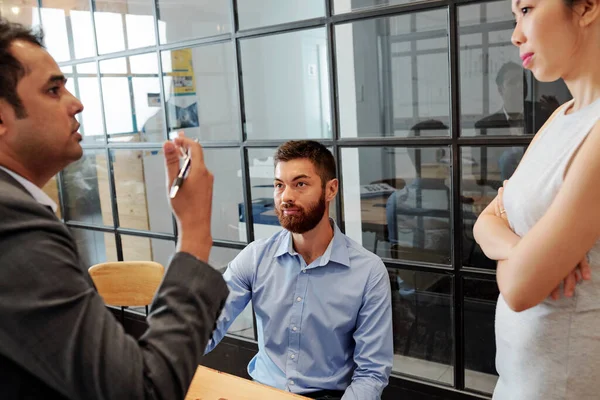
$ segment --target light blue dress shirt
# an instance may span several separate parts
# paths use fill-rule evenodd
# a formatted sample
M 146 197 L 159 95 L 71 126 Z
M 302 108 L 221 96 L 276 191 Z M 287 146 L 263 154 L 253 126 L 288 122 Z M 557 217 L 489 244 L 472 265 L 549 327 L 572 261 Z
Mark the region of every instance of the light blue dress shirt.
M 388 273 L 381 259 L 343 234 L 332 220 L 334 236 L 324 254 L 307 266 L 304 260 L 293 248 L 291 234 L 284 230 L 267 239 L 258 240 L 250 244 L 229 264 L 224 276 L 231 292 L 206 351 L 211 351 L 220 341 L 231 324 L 252 299 L 256 315 L 259 350 L 248 366 L 248 372 L 254 380 L 267 385 L 296 393 L 307 393 L 319 390 L 346 390 L 342 400 L 379 400 L 383 388 L 387 385 L 393 362 L 393 346 L 391 293 Z

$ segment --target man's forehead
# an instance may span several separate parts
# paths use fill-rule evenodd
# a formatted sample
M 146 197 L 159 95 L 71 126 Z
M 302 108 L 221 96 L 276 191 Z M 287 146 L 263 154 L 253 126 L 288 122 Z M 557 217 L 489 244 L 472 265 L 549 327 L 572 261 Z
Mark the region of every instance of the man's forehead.
M 11 44 L 11 52 L 23 66 L 26 71 L 26 76 L 32 76 L 36 78 L 45 80 L 54 75 L 61 74 L 60 69 L 55 61 L 46 50 L 39 46 L 25 41 L 17 40 Z
M 305 175 L 309 177 L 314 177 L 316 173 L 313 163 L 307 159 L 294 159 L 296 160 L 285 161 L 281 161 L 277 163 L 275 170 L 275 174 L 276 178 L 287 178 L 292 179 L 300 175 Z

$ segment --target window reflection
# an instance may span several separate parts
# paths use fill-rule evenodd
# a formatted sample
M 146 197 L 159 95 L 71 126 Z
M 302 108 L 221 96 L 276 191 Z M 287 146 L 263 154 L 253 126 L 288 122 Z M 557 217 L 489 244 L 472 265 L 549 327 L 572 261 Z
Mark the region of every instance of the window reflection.
M 322 17 L 325 15 L 325 2 L 322 0 L 288 0 L 284 1 L 274 0 L 240 0 L 236 3 L 240 29 L 248 29 L 263 26 L 280 24 L 313 18 Z
M 108 181 L 108 170 L 105 150 L 86 150 L 83 157 L 76 162 L 71 164 L 63 170 L 63 197 L 65 209 L 65 220 L 72 220 L 97 225 L 114 226 L 113 222 L 110 193 Z
M 320 28 L 249 39 L 240 40 L 242 68 L 242 80 L 245 98 L 246 132 L 248 139 L 274 139 L 281 140 L 299 138 L 331 138 L 330 97 L 328 72 L 326 32 L 324 28 Z
M 155 53 L 151 53 L 121 58 L 105 60 L 100 62 L 100 67 L 103 96 L 103 103 L 105 112 L 106 128 L 110 142 L 151 142 L 162 143 L 164 139 L 162 102 L 160 96 L 160 85 L 158 71 L 158 61 Z
M 116 247 L 114 234 L 69 227 L 77 246 L 83 267 L 88 268 L 99 263 L 117 261 Z
M 158 150 L 124 150 L 111 150 L 112 166 L 113 170 L 117 203 L 119 214 L 119 223 L 121 227 L 157 232 L 174 233 L 172 217 L 166 191 L 166 175 L 163 152 Z
M 461 152 L 462 165 L 461 170 L 462 205 L 463 223 L 463 265 L 484 268 L 496 269 L 496 262 L 488 259 L 483 253 L 473 237 L 473 226 L 478 216 L 497 195 L 497 190 L 503 185 L 503 181 L 510 178 L 521 160 L 525 151 L 525 146 L 496 147 L 462 147 Z
M 96 28 L 96 33 L 98 49 L 99 54 L 103 54 L 156 45 L 156 38 L 154 24 L 153 9 L 154 5 L 151 0 L 130 0 L 108 1 L 96 0 L 94 16 Z
M 151 261 L 158 262 L 166 268 L 169 265 L 169 261 L 175 252 L 175 241 L 150 238 L 138 236 L 126 235 L 121 235 L 121 239 L 123 252 L 123 257 L 124 261 Z
M 342 153 L 343 199 L 346 233 L 365 247 L 382 257 L 404 259 L 445 264 L 450 263 L 450 193 L 449 175 L 450 149 L 446 147 L 410 148 L 343 148 Z
M 161 56 L 164 76 L 163 76 L 166 98 L 169 131 L 172 137 L 178 130 L 183 130 L 188 137 L 196 137 L 203 141 L 212 140 L 240 140 L 239 106 L 235 73 L 234 51 L 232 42 L 163 52 Z
M 497 380 L 497 372 L 495 366 L 496 347 L 495 342 L 494 324 L 496 303 L 499 293 L 495 280 L 470 279 L 463 280 L 465 297 L 464 302 L 465 369 L 465 387 L 485 393 L 492 393 Z
M 175 42 L 181 40 L 211 36 L 227 33 L 231 32 L 229 1 L 197 0 L 157 0 L 159 20 L 158 24 L 160 41 L 162 44 Z
M 461 120 L 463 136 L 483 135 L 504 135 L 515 136 L 535 134 L 558 106 L 571 98 L 562 80 L 543 84 L 536 81 L 530 72 L 523 70 L 517 50 L 511 42 L 511 35 L 515 24 L 510 8 L 501 2 L 480 4 L 459 7 L 460 44 Z
M 347 137 L 395 136 L 404 137 L 414 135 L 418 124 L 431 120 L 439 121 L 440 127 L 423 132 L 422 136 L 449 136 L 449 114 L 448 46 L 447 13 L 444 9 L 414 14 L 360 21 L 336 26 L 336 54 L 338 69 L 339 106 L 341 135 Z
M 245 232 L 240 235 L 239 212 L 243 206 L 243 191 L 241 175 L 241 158 L 239 148 L 227 149 L 217 149 L 205 148 L 204 153 L 205 163 L 214 176 L 214 180 L 212 210 L 212 222 L 211 226 L 213 239 L 240 241 L 245 241 Z
M 255 340 L 254 334 L 253 315 L 252 304 L 250 302 L 238 317 L 237 317 L 228 330 L 228 334 Z M 222 273 L 224 273 L 227 267 L 228 263 L 232 261 L 240 252 L 239 250 L 213 246 L 209 258 L 209 264 Z
M 356 11 L 364 9 L 382 7 L 401 4 L 414 2 L 419 0 L 333 0 L 334 9 L 334 13 L 338 14 L 341 13 L 347 13 L 352 11 Z
M 416 376 L 441 384 L 452 385 L 454 375 L 452 351 L 453 345 L 452 322 L 452 278 L 448 275 L 388 268 L 392 293 L 393 328 L 394 338 L 394 354 L 393 372 Z

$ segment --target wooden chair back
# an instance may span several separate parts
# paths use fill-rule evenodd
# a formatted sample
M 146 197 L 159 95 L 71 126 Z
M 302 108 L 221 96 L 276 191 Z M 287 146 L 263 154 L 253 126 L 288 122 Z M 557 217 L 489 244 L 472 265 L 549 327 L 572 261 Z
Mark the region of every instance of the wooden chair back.
M 110 262 L 97 264 L 89 268 L 89 272 L 99 293 L 103 298 L 106 305 L 126 307 L 145 306 L 150 304 L 164 276 L 164 267 L 159 263 L 148 261 L 136 261 L 124 262 Z

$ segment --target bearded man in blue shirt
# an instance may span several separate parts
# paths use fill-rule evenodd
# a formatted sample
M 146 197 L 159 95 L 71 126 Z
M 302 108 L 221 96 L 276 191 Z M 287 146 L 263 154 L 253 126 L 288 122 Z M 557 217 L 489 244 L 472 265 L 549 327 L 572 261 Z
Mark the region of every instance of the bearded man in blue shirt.
M 233 321 L 252 299 L 256 318 L 259 350 L 248 366 L 249 375 L 257 382 L 313 398 L 352 400 L 377 400 L 387 384 L 393 363 L 393 345 L 391 295 L 388 273 L 381 259 L 344 235 L 329 217 L 330 204 L 337 194 L 339 185 L 334 158 L 326 147 L 316 141 L 289 141 L 278 148 L 275 154 L 274 200 L 276 212 L 283 230 L 267 239 L 257 240 L 247 246 L 229 265 L 224 275 L 230 294 L 206 351 L 211 351 L 220 341 Z

